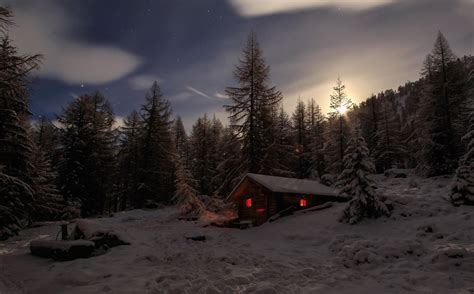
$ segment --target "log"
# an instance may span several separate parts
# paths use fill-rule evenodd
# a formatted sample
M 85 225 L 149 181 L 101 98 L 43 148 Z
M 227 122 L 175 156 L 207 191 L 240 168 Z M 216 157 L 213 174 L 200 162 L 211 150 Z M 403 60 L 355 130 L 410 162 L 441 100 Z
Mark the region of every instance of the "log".
M 49 258 L 60 261 L 64 261 L 73 260 L 79 258 L 87 258 L 91 256 L 93 252 L 95 247 L 94 242 L 86 240 L 73 240 L 67 241 L 45 240 L 34 240 L 30 242 L 30 250 L 32 254 L 40 257 Z

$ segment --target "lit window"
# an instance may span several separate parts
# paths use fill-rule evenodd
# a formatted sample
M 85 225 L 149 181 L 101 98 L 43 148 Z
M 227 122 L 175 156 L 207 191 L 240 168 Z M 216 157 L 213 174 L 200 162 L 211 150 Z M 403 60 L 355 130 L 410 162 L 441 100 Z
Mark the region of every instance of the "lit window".
M 306 207 L 307 205 L 307 200 L 305 199 L 300 199 L 300 206 L 302 207 Z
M 247 208 L 248 207 L 252 207 L 252 199 L 251 198 L 247 198 L 245 202 Z

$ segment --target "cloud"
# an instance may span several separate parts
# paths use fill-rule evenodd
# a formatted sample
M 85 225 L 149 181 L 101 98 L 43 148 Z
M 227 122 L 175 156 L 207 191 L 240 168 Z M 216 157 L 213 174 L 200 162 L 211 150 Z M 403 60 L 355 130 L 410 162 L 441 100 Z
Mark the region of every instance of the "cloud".
M 128 81 L 133 90 L 146 90 L 150 88 L 155 81 L 159 83 L 162 83 L 162 79 L 159 78 L 155 76 L 149 75 L 138 75 L 130 78 Z
M 196 93 L 196 94 L 209 99 L 213 99 L 213 98 L 206 94 L 190 86 L 186 86 L 186 90 L 187 89 L 195 93 Z
M 393 2 L 395 0 L 231 0 L 230 2 L 240 15 L 246 17 L 254 17 L 279 13 L 291 12 L 320 7 L 329 7 L 351 9 L 359 10 L 364 9 L 368 9 Z
M 221 99 L 229 99 L 229 97 L 225 94 L 218 92 L 217 91 L 214 95 L 214 97 Z
M 45 56 L 39 75 L 54 78 L 71 84 L 84 83 L 95 85 L 109 82 L 120 79 L 134 70 L 141 64 L 140 58 L 133 54 L 116 47 L 94 44 L 74 39 L 74 33 L 82 24 L 63 8 L 58 1 L 37 1 L 33 2 L 17 1 L 0 1 L 0 3 L 10 5 L 13 9 L 15 16 L 14 20 L 16 25 L 11 27 L 11 34 L 16 45 L 24 52 L 33 54 L 40 53 Z

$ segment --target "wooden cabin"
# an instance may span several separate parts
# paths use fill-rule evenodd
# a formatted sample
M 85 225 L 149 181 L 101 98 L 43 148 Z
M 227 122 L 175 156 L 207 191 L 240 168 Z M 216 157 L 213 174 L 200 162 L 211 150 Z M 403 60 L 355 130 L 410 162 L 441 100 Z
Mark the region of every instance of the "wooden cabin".
M 282 211 L 290 209 L 303 209 L 322 204 L 329 201 L 348 201 L 343 197 L 339 197 L 337 191 L 316 181 L 264 175 L 258 174 L 248 173 L 237 185 L 229 195 L 228 200 L 234 201 L 238 207 L 238 219 L 240 223 L 250 222 L 254 225 L 259 225 L 265 222 L 272 216 Z

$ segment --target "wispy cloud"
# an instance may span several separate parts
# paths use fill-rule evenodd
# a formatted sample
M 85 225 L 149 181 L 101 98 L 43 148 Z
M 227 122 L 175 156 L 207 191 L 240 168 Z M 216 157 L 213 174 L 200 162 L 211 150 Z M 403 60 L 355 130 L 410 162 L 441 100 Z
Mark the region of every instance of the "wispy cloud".
M 225 94 L 218 92 L 217 91 L 214 95 L 214 97 L 221 99 L 228 99 L 229 97 Z
M 133 90 L 146 90 L 150 88 L 155 81 L 159 83 L 162 83 L 162 79 L 152 75 L 138 75 L 130 78 L 128 81 Z
M 186 90 L 187 89 L 190 91 L 194 92 L 196 94 L 209 99 L 213 99 L 212 97 L 202 92 L 197 89 L 190 86 L 186 86 Z
M 58 1 L 45 0 L 32 2 L 16 1 L 0 1 L 0 2 L 11 6 L 15 13 L 15 25 L 10 29 L 15 43 L 22 49 L 27 49 L 29 53 L 40 53 L 46 56 L 40 71 L 40 75 L 60 80 L 72 84 L 85 83 L 95 85 L 109 82 L 120 79 L 134 70 L 141 64 L 141 59 L 135 55 L 117 47 L 88 43 L 74 38 L 74 31 L 83 24 L 65 10 Z
M 395 0 L 231 0 L 230 2 L 240 15 L 247 17 L 253 17 L 272 14 L 290 12 L 313 8 L 324 7 L 331 7 L 349 9 L 354 9 L 358 10 L 363 9 L 368 9 L 393 2 Z

